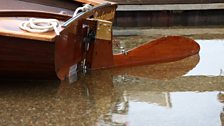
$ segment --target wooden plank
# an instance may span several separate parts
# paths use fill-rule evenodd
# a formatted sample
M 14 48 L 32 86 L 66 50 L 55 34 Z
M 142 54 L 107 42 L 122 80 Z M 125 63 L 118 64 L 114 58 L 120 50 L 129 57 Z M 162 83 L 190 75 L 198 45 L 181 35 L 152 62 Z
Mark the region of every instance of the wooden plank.
M 0 18 L 0 35 L 14 37 L 30 39 L 38 40 L 47 41 L 51 42 L 52 41 L 55 39 L 56 35 L 54 32 L 55 31 L 43 33 L 33 33 L 27 32 L 23 30 L 22 31 L 19 27 L 20 23 L 24 21 L 27 18 L 21 18 L 9 17 L 11 18 L 3 17 L 5 18 Z
M 179 11 L 180 9 L 180 11 L 187 10 L 213 10 L 224 9 L 224 3 L 212 3 L 210 4 L 174 4 L 158 5 L 119 5 L 117 9 L 117 11 L 161 11 L 168 10 L 172 11 L 175 10 Z
M 22 78 L 28 79 L 43 78 L 49 79 L 50 78 L 56 78 L 54 63 L 54 52 L 55 44 L 37 40 L 24 39 L 12 37 L 2 36 L 0 36 L 0 66 L 0 74 L 1 78 L 9 78 L 13 79 Z
M 116 17 L 114 25 L 120 27 L 163 27 L 182 26 L 209 26 L 213 26 L 214 28 L 214 25 L 218 26 L 222 26 L 224 23 L 224 14 L 223 16 L 224 10 L 194 10 L 192 11 L 149 11 L 151 12 L 145 11 L 120 11 L 115 15 L 118 17 Z
M 64 11 L 70 13 L 68 9 L 65 9 L 55 6 L 56 7 L 52 6 L 48 6 L 41 4 L 37 4 L 32 1 L 31 3 L 31 1 L 27 2 L 16 0 L 0 0 L 0 6 L 1 10 L 33 10 L 42 11 L 51 12 L 58 13 L 62 11 Z M 74 3 L 73 7 L 76 9 L 76 5 Z
M 24 1 L 29 4 L 33 4 L 34 2 L 37 6 L 44 5 L 45 5 L 49 7 L 49 6 L 58 8 L 58 9 L 60 8 L 72 10 L 74 11 L 77 7 L 82 6 L 82 3 L 76 2 L 77 1 L 67 0 L 32 0 L 32 1 L 30 0 L 19 0 L 19 2 L 23 2 L 24 3 L 23 1 Z

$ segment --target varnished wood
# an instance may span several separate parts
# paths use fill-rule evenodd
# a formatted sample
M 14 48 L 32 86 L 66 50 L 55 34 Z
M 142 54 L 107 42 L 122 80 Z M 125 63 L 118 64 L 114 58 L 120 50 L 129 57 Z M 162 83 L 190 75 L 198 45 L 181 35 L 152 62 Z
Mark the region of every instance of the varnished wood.
M 82 60 L 83 50 L 83 39 L 86 34 L 86 29 L 83 29 L 83 23 L 86 18 L 92 18 L 100 16 L 115 10 L 117 5 L 103 4 L 103 5 L 96 7 L 92 10 L 84 13 L 76 19 L 71 22 L 65 27 L 60 30 L 60 36 L 56 37 L 54 33 L 43 33 L 39 34 L 35 33 L 30 33 L 22 31 L 18 28 L 18 25 L 23 19 L 31 17 L 52 18 L 59 19 L 62 23 L 68 20 L 70 16 L 52 13 L 43 12 L 25 11 L 0 11 L 0 18 L 2 19 L 0 23 L 0 46 L 1 44 L 0 53 L 0 67 L 1 77 L 18 78 L 49 78 L 53 77 L 57 74 L 58 78 L 62 79 L 62 80 L 69 76 L 69 71 L 72 66 L 76 64 L 79 65 Z M 97 15 L 94 14 L 97 12 Z
M 0 18 L 0 35 L 12 37 L 23 38 L 28 39 L 39 40 L 44 41 L 53 42 L 53 41 L 56 37 L 56 35 L 54 31 L 49 32 L 45 33 L 33 33 L 25 31 L 19 28 L 19 26 L 22 22 L 26 20 L 27 19 L 21 18 L 16 18 L 12 17 L 14 18 Z
M 69 76 L 69 73 L 71 66 L 80 64 L 82 60 L 83 50 L 83 38 L 85 34 L 84 30 L 82 29 L 82 25 L 77 25 L 74 21 L 74 26 L 67 29 L 61 34 L 61 37 L 56 40 L 55 46 L 55 70 L 57 74 L 58 77 L 62 80 Z M 76 29 L 71 29 L 74 28 Z
M 199 45 L 193 40 L 191 39 L 179 36 L 167 36 L 169 37 L 164 37 L 147 43 L 128 51 L 127 55 L 123 54 L 120 54 L 114 55 L 114 65 L 115 67 L 119 67 L 139 65 L 149 64 L 165 62 L 173 61 L 182 59 L 184 58 L 198 53 L 200 49 Z
M 61 11 L 65 12 L 69 14 L 73 14 L 71 13 L 75 12 L 67 9 L 62 8 L 64 7 L 58 6 L 55 4 L 58 3 L 54 1 L 60 1 L 64 3 L 64 0 L 63 1 L 61 0 L 51 0 L 55 2 L 52 2 L 52 4 L 55 6 L 49 6 L 44 4 L 44 3 L 49 0 L 45 0 L 45 2 L 39 3 L 35 3 L 33 2 L 38 0 L 26 0 L 26 2 L 19 0 L 1 0 L 0 3 L 0 8 L 1 8 L 0 10 L 12 10 L 10 11 L 17 10 L 26 10 L 41 11 L 52 12 L 56 13 L 60 13 Z M 75 4 L 71 5 L 74 10 L 79 6 L 82 6 L 78 4 L 78 6 L 75 2 L 71 1 Z M 69 1 L 71 0 L 67 0 Z
M 2 24 L 0 27 L 0 35 L 14 36 L 16 37 L 23 38 L 27 38 L 37 40 L 52 41 L 54 40 L 56 36 L 54 32 L 42 33 L 41 34 L 33 33 L 26 32 L 20 29 L 19 26 L 20 23 L 26 19 L 20 20 L 22 19 L 10 18 L 2 18 L 2 19 L 0 22 Z M 8 17 L 12 16 L 25 17 L 31 17 L 50 18 L 58 19 L 64 21 L 67 19 L 67 20 L 72 17 L 69 16 L 60 14 L 44 12 L 38 11 L 40 12 L 34 11 L 0 11 L 0 17 Z M 97 9 L 93 9 L 91 12 L 87 13 L 86 13 L 82 16 L 85 17 L 90 17 L 94 15 L 97 10 L 104 9 L 104 11 L 108 10 L 105 8 L 110 6 L 112 5 L 108 4 L 106 5 L 101 7 L 97 7 Z M 101 15 L 106 12 L 102 11 Z M 71 20 L 71 22 L 75 21 L 76 20 Z M 81 18 L 83 17 L 79 17 L 78 16 L 78 19 Z M 99 15 L 97 16 L 100 16 L 100 12 Z M 2 26 L 4 27 L 1 27 Z M 15 27 L 12 27 L 13 26 Z
M 62 24 L 62 27 L 68 27 L 73 24 L 71 23 L 74 22 L 75 22 L 82 19 L 82 21 L 83 21 L 88 18 L 92 18 L 106 20 L 113 21 L 114 19 L 115 13 L 117 6 L 116 4 L 105 3 L 105 4 L 100 5 L 95 7 L 91 10 L 86 13 L 83 13 L 79 14 L 75 17 L 73 17 L 65 22 L 63 26 Z M 111 19 L 110 17 L 110 19 L 106 19 L 102 16 L 106 15 L 109 14 L 110 14 Z M 111 15 L 111 12 L 113 12 L 113 15 Z
M 71 16 L 58 13 L 52 12 L 43 11 L 39 10 L 0 10 L 0 17 L 29 17 L 44 18 L 52 18 L 64 21 L 66 21 L 71 18 Z
M 74 11 L 77 7 L 82 6 L 82 3 L 73 1 L 74 0 L 18 0 L 21 1 L 26 1 L 24 2 L 39 4 L 53 7 L 62 8 L 72 10 Z
M 103 4 L 103 5 L 95 7 L 95 8 L 85 13 L 80 14 L 78 17 L 73 18 L 66 23 L 63 27 L 65 28 L 61 33 L 61 37 L 57 39 L 55 44 L 55 65 L 57 74 L 59 78 L 63 80 L 67 77 L 68 77 L 71 66 L 75 65 L 76 64 L 80 65 L 81 61 L 83 61 L 84 50 L 83 39 L 86 35 L 87 30 L 83 27 L 87 18 L 97 18 L 112 12 L 114 12 L 117 6 L 114 4 Z M 110 52 L 112 52 L 112 48 L 108 48 Z M 113 21 L 113 18 L 109 19 Z M 98 13 L 97 14 L 97 15 L 94 14 Z M 112 53 L 109 54 L 112 55 Z M 85 24 L 88 25 L 90 24 Z M 98 52 L 101 53 L 103 52 Z
M 129 67 L 139 65 L 153 64 L 158 63 L 169 62 L 178 60 L 194 55 L 198 53 L 200 49 L 199 45 L 193 40 L 191 39 L 179 36 L 170 36 L 166 37 L 163 37 L 147 43 L 128 51 L 124 54 L 118 54 L 112 55 L 112 51 L 111 53 L 112 47 L 107 41 L 103 40 L 96 40 L 90 47 L 89 60 L 90 58 L 90 69 L 94 70 L 97 69 L 104 69 L 120 67 Z
M 44 79 L 51 78 L 56 78 L 56 75 L 54 69 L 54 44 L 52 43 L 47 43 L 43 41 L 41 41 L 17 38 L 14 37 L 0 36 L 0 72 L 0 77 L 4 79 L 7 78 L 46 78 Z
M 56 36 L 55 32 L 51 31 L 53 32 L 41 33 L 32 33 L 24 31 L 19 28 L 20 23 L 24 22 L 22 21 L 27 21 L 29 17 L 43 18 L 56 19 L 60 20 L 61 24 L 70 18 L 70 16 L 66 15 L 59 14 L 55 13 L 47 12 L 35 11 L 31 11 L 25 10 L 27 11 L 0 11 L 0 35 L 7 36 L 22 38 L 29 39 L 45 41 L 52 42 L 55 40 Z M 60 29 L 59 30 L 60 32 Z
M 112 44 L 111 41 L 105 40 L 99 40 L 97 39 L 93 42 L 95 43 L 91 45 L 90 48 L 88 56 L 87 63 L 89 63 L 89 68 L 93 70 L 98 69 L 103 69 L 113 67 L 114 65 L 113 52 L 111 48 L 112 48 Z
M 112 51 L 112 38 L 104 41 L 104 38 L 95 38 L 92 42 L 88 54 L 85 50 L 85 45 L 83 41 L 87 34 L 88 29 L 85 25 L 92 28 L 97 32 L 97 23 L 93 24 L 86 23 L 86 19 L 91 18 L 98 20 L 104 20 L 113 21 L 116 4 L 106 3 L 108 4 L 101 4 L 95 7 L 91 10 L 69 19 L 69 16 L 62 16 L 58 14 L 37 12 L 32 14 L 32 12 L 21 13 L 21 12 L 12 13 L 8 12 L 0 12 L 0 16 L 3 20 L 0 20 L 0 43 L 1 47 L 0 62 L 0 71 L 2 71 L 2 76 L 7 75 L 11 76 L 13 72 L 19 77 L 21 77 L 27 74 L 32 76 L 39 75 L 46 77 L 55 75 L 55 71 L 59 79 L 63 80 L 70 75 L 71 68 L 75 65 L 80 66 L 81 62 L 86 58 L 88 64 L 92 70 L 97 69 L 102 69 L 116 67 L 123 67 L 156 63 L 172 61 L 178 60 L 198 53 L 200 48 L 198 44 L 194 41 L 190 39 L 176 36 L 164 37 L 145 44 L 132 50 L 128 51 L 127 55 L 119 54 L 113 56 Z M 14 17 L 24 17 L 40 17 L 61 19 L 62 22 L 66 22 L 60 32 L 60 36 L 56 37 L 54 33 L 50 33 L 37 34 L 24 32 L 18 29 L 18 24 L 22 21 Z M 100 1 L 92 1 L 96 3 Z M 45 41 L 51 41 L 49 42 L 43 42 Z

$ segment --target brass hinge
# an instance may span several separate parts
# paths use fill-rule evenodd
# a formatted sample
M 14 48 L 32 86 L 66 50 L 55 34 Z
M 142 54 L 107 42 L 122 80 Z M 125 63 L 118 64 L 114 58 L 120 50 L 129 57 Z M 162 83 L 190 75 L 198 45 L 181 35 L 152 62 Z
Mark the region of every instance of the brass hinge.
M 96 37 L 95 37 L 96 39 L 107 40 L 112 40 L 112 22 L 110 21 L 98 19 L 94 19 L 95 18 L 91 19 L 87 19 L 90 21 L 95 21 L 96 23 Z

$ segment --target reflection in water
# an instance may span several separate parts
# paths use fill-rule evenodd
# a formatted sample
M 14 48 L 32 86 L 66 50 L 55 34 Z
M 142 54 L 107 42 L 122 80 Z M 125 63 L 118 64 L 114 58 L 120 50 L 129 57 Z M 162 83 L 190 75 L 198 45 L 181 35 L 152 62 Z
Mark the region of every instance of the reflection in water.
M 125 68 L 114 68 L 114 69 L 110 71 L 113 72 L 113 76 L 120 75 L 118 76 L 125 75 L 126 75 L 134 77 L 138 77 L 156 79 L 163 80 L 168 79 L 174 79 L 174 78 L 182 76 L 194 68 L 198 63 L 200 58 L 199 59 L 199 55 L 195 55 L 175 62 L 166 63 L 150 65 L 137 66 Z
M 203 125 L 216 126 L 224 125 L 224 113 L 223 109 L 224 97 L 224 76 L 200 76 L 209 74 L 203 74 L 204 71 L 209 71 L 214 67 L 203 67 L 203 71 L 198 72 L 192 71 L 199 71 L 200 64 L 206 63 L 209 57 L 200 53 L 200 57 L 197 55 L 175 62 L 126 68 L 109 70 L 94 71 L 85 75 L 81 75 L 79 80 L 71 85 L 65 81 L 60 83 L 51 81 L 41 82 L 1 82 L 0 89 L 0 125 L 64 125 L 87 126 L 109 126 L 113 125 L 120 126 L 146 126 L 150 125 L 157 126 L 171 126 L 175 125 L 194 126 L 199 126 Z M 207 46 L 212 47 L 213 43 L 206 44 L 206 46 L 201 46 L 202 50 Z M 222 46 L 217 46 L 215 50 L 223 49 Z M 220 61 L 220 64 L 224 62 Z
M 142 125 L 164 126 L 171 126 L 175 125 L 192 126 L 220 126 L 220 122 L 219 118 L 220 108 L 223 106 L 216 99 L 217 92 L 201 93 L 187 92 L 174 92 L 170 93 L 171 97 L 171 101 L 173 105 L 171 109 L 163 108 L 156 105 L 139 102 L 131 102 L 130 104 L 130 108 L 132 108 L 130 111 L 129 115 L 129 119 L 131 123 L 131 125 L 138 125 L 140 121 Z M 212 108 L 216 108 L 217 109 L 212 109 Z
M 200 53 L 200 61 L 197 66 L 192 70 L 187 73 L 186 76 L 198 75 L 215 76 L 224 76 L 223 69 L 224 71 L 224 57 L 219 55 L 221 55 L 224 54 L 224 40 L 196 40 L 200 45 L 201 48 Z
M 120 104 L 126 105 L 126 110 L 129 110 L 122 113 L 115 112 L 111 114 L 111 120 L 114 124 L 125 125 L 147 125 L 160 126 L 183 125 L 187 125 L 185 126 L 193 125 L 197 126 L 202 125 L 207 125 L 220 126 L 223 121 L 222 104 L 217 101 L 217 93 L 220 101 L 221 95 L 217 91 L 223 90 L 223 78 L 218 75 L 219 77 L 212 78 L 198 75 L 209 75 L 218 76 L 213 73 L 208 73 L 200 71 L 196 68 L 202 64 L 207 64 L 206 59 L 211 59 L 206 55 L 202 55 L 206 49 L 205 48 L 206 46 L 201 47 L 203 52 L 200 52 L 200 56 L 204 60 L 200 60 L 200 64 L 198 66 L 199 57 L 197 56 L 190 57 L 181 61 L 171 63 L 161 64 L 146 66 L 142 66 L 133 68 L 118 70 L 120 72 L 114 72 L 113 77 L 114 75 L 118 76 L 113 78 L 113 82 L 116 88 L 123 88 L 127 100 L 120 101 L 116 104 L 122 105 Z M 213 51 L 213 57 L 220 53 L 220 50 L 224 50 L 222 46 L 217 46 L 220 48 L 215 48 L 219 53 L 214 54 Z M 180 77 L 184 75 L 186 76 L 193 75 L 195 69 L 197 70 L 194 77 Z M 188 92 L 190 91 L 211 91 L 202 93 Z M 207 67 L 202 70 L 209 71 L 214 67 Z M 215 65 L 224 63 L 224 59 L 223 61 L 216 64 L 212 63 Z M 197 65 L 197 67 L 192 71 L 188 73 L 187 72 L 194 68 Z M 207 47 L 212 47 L 211 45 L 207 45 Z M 186 91 L 184 92 L 175 92 L 177 91 Z M 208 53 L 212 53 L 209 50 Z M 223 45 L 224 42 L 220 43 Z M 201 45 L 205 43 L 200 43 Z

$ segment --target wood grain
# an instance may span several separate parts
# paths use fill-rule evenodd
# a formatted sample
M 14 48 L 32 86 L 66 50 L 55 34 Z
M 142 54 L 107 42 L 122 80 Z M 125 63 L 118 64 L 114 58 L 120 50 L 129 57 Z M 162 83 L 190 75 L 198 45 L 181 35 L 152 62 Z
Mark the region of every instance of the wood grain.
M 12 37 L 0 36 L 0 47 L 1 45 L 0 52 L 0 77 L 3 78 L 24 78 L 28 79 L 33 78 L 56 78 L 54 63 L 54 43 L 47 43 L 43 41 L 24 39 Z
M 147 43 L 128 51 L 127 55 L 121 54 L 114 55 L 114 67 L 123 67 L 141 65 L 158 63 L 174 61 L 179 60 L 198 53 L 200 49 L 200 47 L 194 40 L 180 36 L 170 36 L 166 37 L 163 37 Z
M 88 18 L 99 17 L 105 14 L 115 10 L 116 5 L 108 4 L 103 4 L 103 5 L 96 7 L 90 11 L 84 13 L 74 20 L 61 30 L 61 35 L 56 38 L 55 33 L 51 32 L 38 34 L 36 33 L 31 33 L 23 31 L 18 27 L 20 23 L 30 17 L 53 18 L 61 20 L 63 22 L 69 19 L 71 17 L 69 16 L 52 13 L 43 12 L 27 11 L 0 11 L 0 71 L 0 76 L 12 78 L 16 77 L 29 78 L 36 78 L 43 77 L 48 78 L 55 77 L 56 74 L 62 80 L 69 76 L 70 67 L 76 64 L 80 65 L 81 60 L 82 62 L 83 48 L 83 39 L 86 34 L 86 29 L 83 28 L 84 21 Z
M 17 11 L 3 10 L 5 11 L 0 11 L 0 35 L 14 37 L 29 39 L 45 41 L 49 42 L 53 42 L 55 40 L 56 36 L 57 35 L 53 32 L 55 31 L 43 33 L 31 33 L 20 29 L 19 26 L 23 21 L 25 21 L 29 20 L 30 17 L 42 18 L 57 19 L 62 23 L 70 18 L 70 16 L 66 15 L 59 14 L 55 13 L 44 12 L 38 11 L 28 11 L 30 10 Z M 60 32 L 60 29 L 59 30 Z
M 19 28 L 20 23 L 27 20 L 24 18 L 16 18 L 12 17 L 14 18 L 0 18 L 0 35 L 12 37 L 22 38 L 29 39 L 39 40 L 44 41 L 53 42 L 54 38 L 55 40 L 56 35 L 54 31 L 43 33 L 33 33 L 25 31 Z
M 114 4 L 104 4 L 106 5 L 99 6 L 90 11 L 86 13 L 81 14 L 78 18 L 75 18 L 65 26 L 66 28 L 61 33 L 61 37 L 56 40 L 55 51 L 55 62 L 56 70 L 58 77 L 62 80 L 68 77 L 69 73 L 70 67 L 76 64 L 80 64 L 83 59 L 84 51 L 84 44 L 83 40 L 87 33 L 87 29 L 86 29 L 82 27 L 85 22 L 87 18 L 93 17 L 96 13 L 98 14 L 94 17 L 96 18 L 111 12 L 115 10 L 117 6 Z M 112 52 L 112 48 L 107 48 L 111 50 L 108 50 Z M 90 24 L 86 24 L 84 25 L 88 25 Z M 112 54 L 113 53 L 109 54 L 112 55 Z

